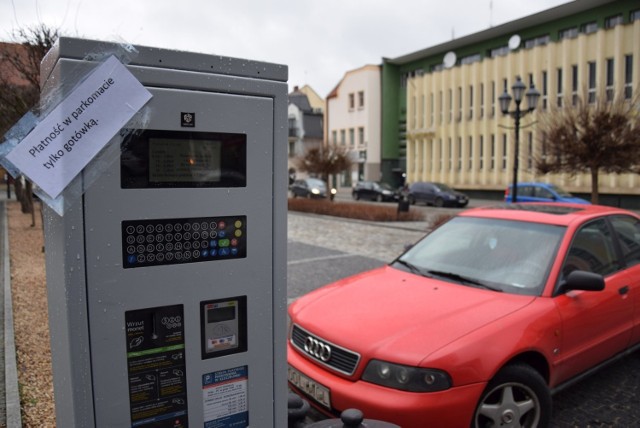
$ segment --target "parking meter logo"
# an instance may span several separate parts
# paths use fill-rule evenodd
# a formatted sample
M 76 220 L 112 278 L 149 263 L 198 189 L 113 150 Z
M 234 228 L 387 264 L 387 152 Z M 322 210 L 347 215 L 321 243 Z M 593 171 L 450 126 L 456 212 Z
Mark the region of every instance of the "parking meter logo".
M 164 327 L 168 329 L 180 328 L 182 326 L 181 317 L 182 316 L 176 316 L 168 317 L 166 316 L 162 318 L 161 322 Z

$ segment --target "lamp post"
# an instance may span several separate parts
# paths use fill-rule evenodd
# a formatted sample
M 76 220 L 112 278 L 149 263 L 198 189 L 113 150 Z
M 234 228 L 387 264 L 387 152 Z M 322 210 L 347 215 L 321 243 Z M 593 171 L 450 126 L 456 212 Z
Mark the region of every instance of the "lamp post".
M 513 183 L 511 192 L 512 198 L 512 202 L 517 202 L 517 179 L 519 163 L 519 137 L 520 119 L 535 109 L 540 96 L 540 92 L 536 88 L 531 80 L 529 90 L 526 90 L 526 86 L 522 81 L 519 75 L 512 87 L 513 97 L 508 93 L 506 87 L 503 94 L 499 96 L 499 102 L 501 110 L 504 115 L 509 115 L 513 117 L 515 121 L 515 139 L 513 173 Z M 524 95 L 527 99 L 527 109 L 523 110 L 519 107 Z M 515 102 L 515 111 L 509 111 L 509 107 L 512 97 Z

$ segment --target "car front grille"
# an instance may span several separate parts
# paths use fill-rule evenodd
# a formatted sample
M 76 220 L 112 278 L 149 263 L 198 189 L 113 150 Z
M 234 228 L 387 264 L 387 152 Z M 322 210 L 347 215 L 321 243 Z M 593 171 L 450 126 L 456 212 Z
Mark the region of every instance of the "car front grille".
M 291 342 L 293 346 L 306 356 L 323 365 L 341 373 L 351 376 L 355 371 L 361 356 L 356 353 L 329 342 L 306 331 L 297 325 L 294 325 L 291 337 Z M 324 360 L 315 355 L 311 352 L 305 351 L 305 346 L 308 340 L 312 340 L 320 344 L 330 348 L 330 356 Z

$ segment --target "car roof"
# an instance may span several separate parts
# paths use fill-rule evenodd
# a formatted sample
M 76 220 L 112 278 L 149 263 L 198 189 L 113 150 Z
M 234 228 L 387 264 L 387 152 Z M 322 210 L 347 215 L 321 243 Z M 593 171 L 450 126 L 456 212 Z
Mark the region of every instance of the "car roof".
M 524 203 L 498 204 L 491 206 L 469 209 L 459 214 L 460 216 L 504 219 L 567 226 L 575 222 L 580 222 L 605 215 L 618 214 L 624 214 L 638 217 L 638 215 L 626 210 L 618 208 L 598 205 L 587 205 L 568 203 Z

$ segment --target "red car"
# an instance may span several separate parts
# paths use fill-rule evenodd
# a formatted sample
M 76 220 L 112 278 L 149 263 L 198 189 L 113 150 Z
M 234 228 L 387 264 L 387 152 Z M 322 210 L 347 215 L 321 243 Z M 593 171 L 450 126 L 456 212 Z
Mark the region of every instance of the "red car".
M 610 207 L 553 203 L 549 204 L 517 204 L 468 210 L 437 228 L 389 265 L 330 284 L 297 300 L 288 308 L 291 323 L 288 343 L 289 385 L 325 415 L 334 416 L 348 408 L 363 410 L 365 417 L 394 423 L 403 427 L 545 427 L 551 420 L 551 394 L 604 362 L 640 348 L 640 217 L 632 212 Z

